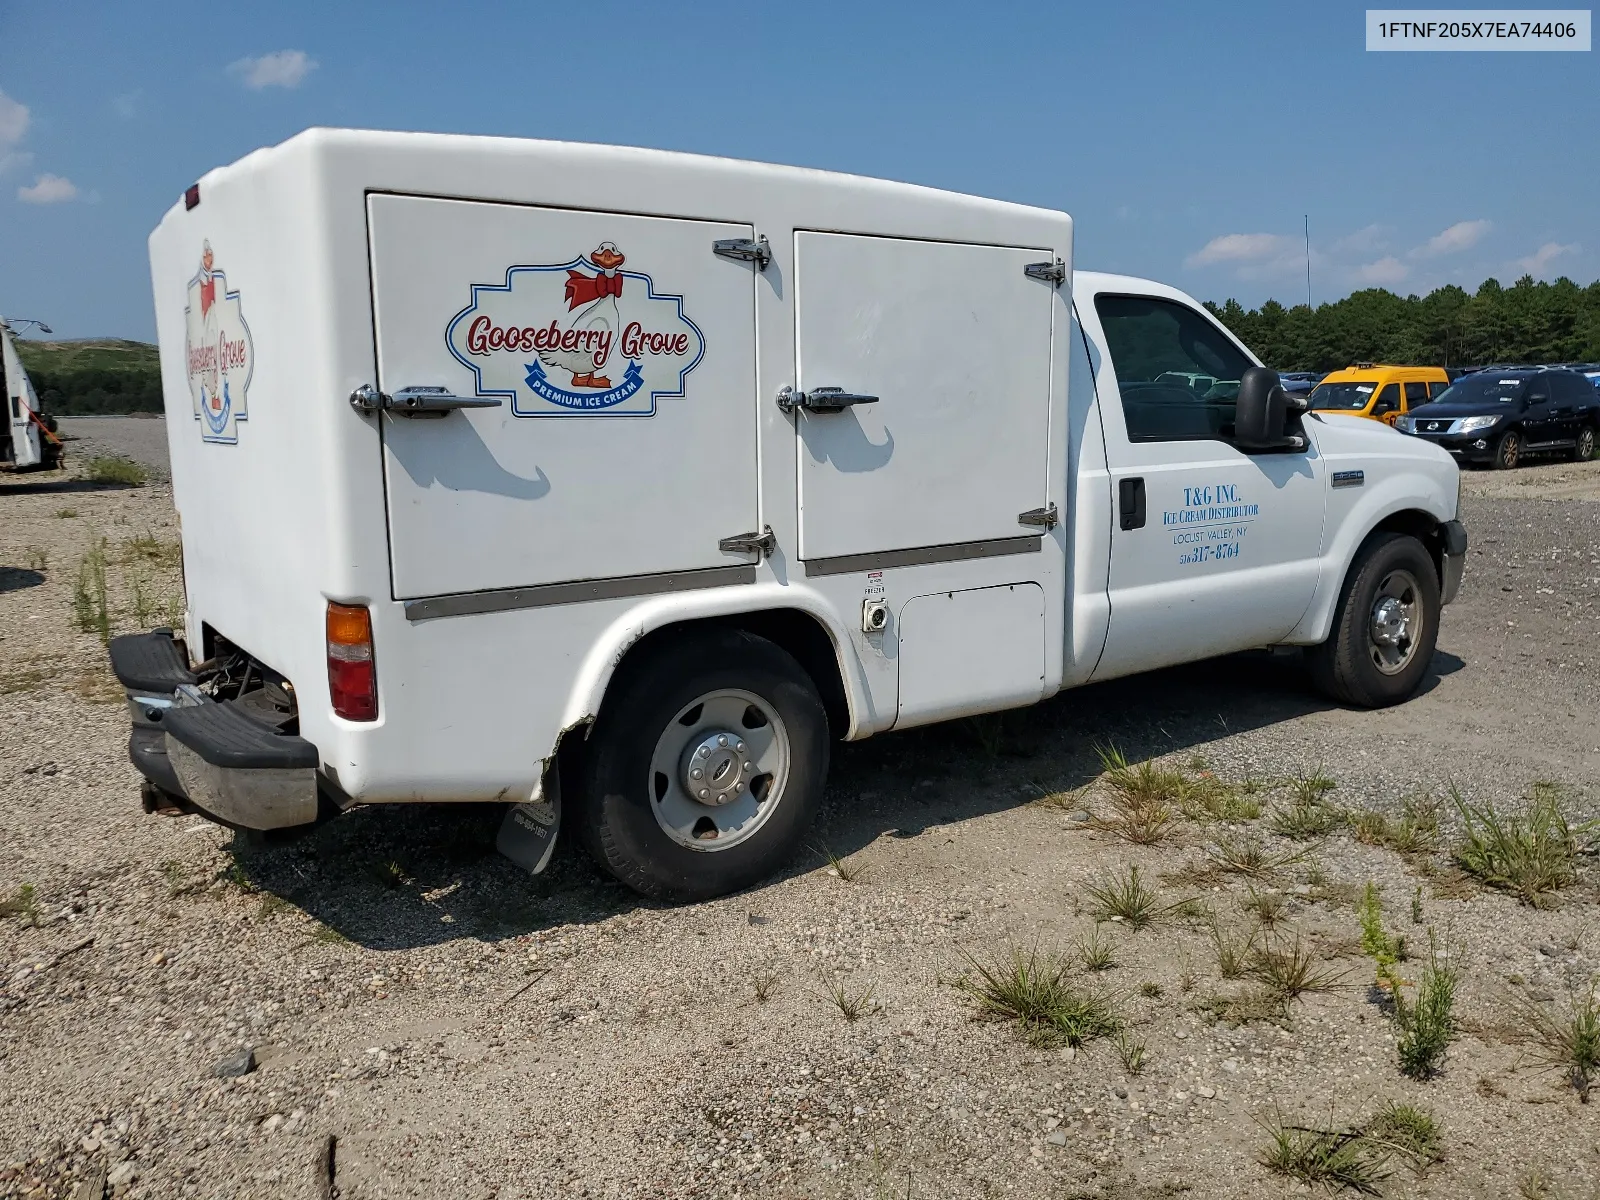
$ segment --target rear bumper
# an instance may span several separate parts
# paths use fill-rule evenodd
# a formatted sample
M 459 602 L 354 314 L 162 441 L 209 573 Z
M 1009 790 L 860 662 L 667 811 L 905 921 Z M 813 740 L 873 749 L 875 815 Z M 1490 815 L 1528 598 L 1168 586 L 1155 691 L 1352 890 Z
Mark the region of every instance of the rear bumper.
M 1464 525 L 1457 519 L 1445 523 L 1441 528 L 1443 539 L 1441 558 L 1441 605 L 1448 605 L 1455 599 L 1459 592 L 1463 576 L 1468 540 Z
M 111 639 L 111 664 L 128 697 L 131 724 L 129 758 L 148 781 L 206 816 L 231 827 L 256 830 L 282 829 L 314 823 L 319 809 L 318 753 L 312 742 L 283 733 L 235 703 L 213 701 L 199 690 L 182 651 L 167 630 Z

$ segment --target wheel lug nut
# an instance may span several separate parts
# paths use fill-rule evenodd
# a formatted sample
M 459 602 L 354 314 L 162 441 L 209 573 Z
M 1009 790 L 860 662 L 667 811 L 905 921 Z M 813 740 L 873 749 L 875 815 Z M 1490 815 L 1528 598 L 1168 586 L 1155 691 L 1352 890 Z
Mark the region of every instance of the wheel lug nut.
M 718 736 L 718 745 L 725 748 L 728 744 L 728 738 L 724 735 Z
M 699 794 L 700 798 L 704 799 L 709 796 L 709 792 L 706 788 L 699 789 Z
M 746 745 L 742 741 L 736 744 L 736 751 L 742 754 L 746 750 Z
M 691 777 L 698 780 L 703 777 L 703 771 L 699 768 L 694 768 L 691 772 Z
M 697 752 L 697 756 L 703 759 L 709 756 L 709 748 L 702 745 Z
M 753 763 L 749 762 L 745 762 L 743 765 L 746 772 L 753 771 Z

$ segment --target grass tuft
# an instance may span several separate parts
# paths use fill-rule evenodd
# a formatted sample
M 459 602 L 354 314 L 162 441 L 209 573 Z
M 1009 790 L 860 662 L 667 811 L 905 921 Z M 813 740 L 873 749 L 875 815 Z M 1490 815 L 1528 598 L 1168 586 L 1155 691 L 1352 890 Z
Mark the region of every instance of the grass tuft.
M 1279 892 L 1268 890 L 1258 892 L 1253 885 L 1247 885 L 1245 897 L 1240 900 L 1241 908 L 1255 917 L 1262 928 L 1270 929 L 1276 926 L 1285 916 L 1287 902 L 1285 896 Z
M 1091 813 L 1089 823 L 1095 829 L 1112 833 L 1132 843 L 1146 845 L 1161 841 L 1175 819 L 1175 805 L 1184 790 L 1184 777 L 1178 772 L 1158 767 L 1150 760 L 1131 766 L 1120 750 L 1110 747 L 1098 749 L 1112 815 L 1104 818 Z
M 1600 1075 L 1600 976 L 1590 979 L 1586 993 L 1572 996 L 1569 1013 L 1558 1019 L 1530 1000 L 1524 1003 L 1524 1011 L 1535 1046 L 1536 1059 L 1544 1067 L 1563 1071 L 1582 1102 L 1588 1104 L 1594 1080 Z
M 1276 947 L 1269 944 L 1256 950 L 1250 960 L 1246 973 L 1271 992 L 1287 1000 L 1297 999 L 1305 993 L 1330 991 L 1340 985 L 1343 974 L 1321 966 L 1314 952 L 1304 946 L 1297 935 L 1293 942 Z
M 1256 949 L 1256 940 L 1260 932 L 1259 927 L 1252 928 L 1248 933 L 1243 935 L 1225 933 L 1219 923 L 1213 923 L 1210 932 L 1216 951 L 1219 972 L 1224 980 L 1233 980 L 1241 978 L 1246 974 Z
M 73 591 L 73 606 L 76 623 L 82 632 L 96 632 L 104 644 L 109 642 L 112 627 L 110 619 L 106 570 L 105 539 L 97 540 L 80 560 Z
M 861 878 L 866 870 L 865 866 L 850 866 L 846 860 L 839 857 L 828 846 L 824 845 L 819 849 L 829 864 L 828 873 L 837 877 L 843 882 L 854 882 Z
M 1116 944 L 1108 939 L 1102 938 L 1100 929 L 1097 925 L 1089 936 L 1079 940 L 1077 947 L 1077 955 L 1085 970 L 1094 973 L 1117 967 Z
M 39 904 L 35 887 L 30 883 L 24 883 L 8 896 L 0 898 L 0 919 L 18 918 L 27 923 L 36 923 L 40 914 Z
M 1095 1038 L 1112 1035 L 1120 1030 L 1122 1024 L 1106 997 L 1074 988 L 1068 978 L 1070 960 L 1061 956 L 1013 946 L 1008 956 L 988 965 L 962 951 L 972 969 L 961 977 L 956 985 L 976 1002 L 980 1019 L 1017 1021 L 1027 1041 L 1041 1047 L 1068 1045 L 1076 1047 Z
M 1382 1150 L 1371 1145 L 1360 1132 L 1323 1129 L 1283 1124 L 1279 1118 L 1269 1122 L 1259 1122 L 1270 1138 L 1259 1159 L 1271 1171 L 1311 1185 L 1323 1185 L 1331 1190 L 1346 1189 L 1365 1195 L 1381 1195 L 1379 1185 L 1388 1175 Z
M 1273 855 L 1267 851 L 1260 837 L 1224 835 L 1214 840 L 1206 849 L 1213 870 L 1258 879 L 1269 877 L 1277 871 L 1307 856 L 1310 848 L 1291 851 L 1281 855 Z
M 1428 1111 L 1412 1105 L 1389 1101 L 1362 1127 L 1361 1134 L 1368 1142 L 1399 1155 L 1415 1170 L 1419 1172 L 1443 1160 L 1442 1133 L 1436 1120 Z
M 768 1001 L 774 993 L 778 980 L 776 973 L 772 972 L 762 972 L 752 976 L 752 991 L 757 1002 L 764 1003 Z
M 1114 875 L 1100 885 L 1086 885 L 1085 889 L 1098 905 L 1094 914 L 1102 919 L 1119 921 L 1135 931 L 1141 930 L 1153 923 L 1164 910 L 1157 902 L 1156 894 L 1144 885 L 1137 866 L 1129 866 L 1124 874 Z
M 1117 1032 L 1114 1045 L 1127 1074 L 1131 1076 L 1140 1075 L 1147 1061 L 1147 1048 L 1143 1043 L 1136 1040 L 1124 1029 Z
M 1210 772 L 1205 771 L 1196 777 L 1185 780 L 1177 802 L 1180 810 L 1185 817 L 1196 822 L 1214 822 L 1235 823 L 1254 820 L 1262 815 L 1262 805 L 1255 795 L 1259 789 L 1251 779 L 1238 786 L 1229 785 Z
M 873 1010 L 875 986 L 869 983 L 858 989 L 851 989 L 843 978 L 823 976 L 823 984 L 828 998 L 848 1022 L 854 1022 Z
M 1577 882 L 1577 857 L 1593 827 L 1584 825 L 1576 834 L 1568 823 L 1558 788 L 1536 784 L 1524 812 L 1502 815 L 1492 805 L 1470 806 L 1452 785 L 1451 797 L 1465 825 L 1465 837 L 1455 850 L 1455 859 L 1463 869 L 1489 886 L 1512 893 L 1534 908 L 1549 906 L 1551 893 Z
M 144 484 L 148 478 L 148 473 L 143 466 L 127 458 L 116 456 L 100 456 L 88 460 L 84 467 L 86 479 L 95 483 L 136 486 Z

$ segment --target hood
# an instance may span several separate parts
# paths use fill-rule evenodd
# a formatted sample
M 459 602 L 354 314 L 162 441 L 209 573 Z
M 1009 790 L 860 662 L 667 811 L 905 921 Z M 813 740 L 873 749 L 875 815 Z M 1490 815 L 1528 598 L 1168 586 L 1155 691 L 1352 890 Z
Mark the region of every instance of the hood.
M 1384 422 L 1362 417 L 1358 414 L 1318 413 L 1306 415 L 1303 423 L 1323 453 L 1409 453 L 1418 440 L 1400 433 Z
M 1521 414 L 1524 406 L 1517 400 L 1491 399 L 1464 401 L 1438 401 L 1412 407 L 1407 414 L 1419 420 L 1446 419 L 1483 415 L 1506 416 Z

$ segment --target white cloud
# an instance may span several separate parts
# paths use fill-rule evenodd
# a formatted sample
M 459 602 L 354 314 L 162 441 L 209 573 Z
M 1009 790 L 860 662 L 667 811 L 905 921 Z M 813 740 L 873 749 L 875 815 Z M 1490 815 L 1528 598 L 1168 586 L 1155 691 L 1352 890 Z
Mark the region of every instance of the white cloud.
M 1359 266 L 1353 271 L 1353 279 L 1358 283 L 1368 286 L 1387 287 L 1396 285 L 1404 281 L 1410 274 L 1410 268 L 1392 256 L 1386 256 L 1373 262 Z
M 297 88 L 318 64 L 302 50 L 282 50 L 255 57 L 242 58 L 230 64 L 228 70 L 243 82 L 244 86 L 253 90 L 260 90 L 268 87 Z
M 1544 275 L 1551 262 L 1558 258 L 1578 253 L 1582 248 L 1576 244 L 1560 244 L 1548 241 L 1531 255 L 1515 260 L 1512 265 L 1522 273 L 1537 277 Z
M 0 89 L 0 149 L 8 148 L 21 141 L 27 130 L 30 118 L 30 111 L 28 107 L 13 100 Z
M 1337 255 L 1342 254 L 1363 255 L 1386 249 L 1388 244 L 1387 235 L 1389 231 L 1387 227 L 1374 223 L 1335 240 L 1329 248 L 1331 253 Z
M 1193 267 L 1223 263 L 1246 264 L 1259 264 L 1284 256 L 1297 246 L 1296 240 L 1283 235 L 1264 233 L 1222 235 L 1213 239 L 1186 260 L 1186 265 Z
M 32 162 L 34 157 L 31 152 L 21 151 L 13 151 L 11 152 L 0 152 L 0 177 L 14 170 L 26 169 Z
M 39 175 L 34 185 L 19 188 L 17 194 L 19 200 L 27 203 L 43 205 L 70 201 L 77 197 L 78 189 L 69 179 L 49 173 Z
M 1411 258 L 1429 258 L 1455 253 L 1469 248 L 1478 243 L 1491 227 L 1491 222 L 1482 219 L 1457 222 L 1411 252 Z

